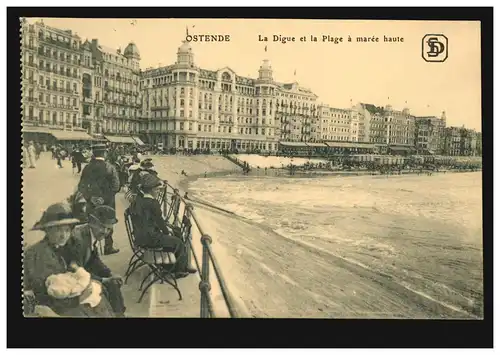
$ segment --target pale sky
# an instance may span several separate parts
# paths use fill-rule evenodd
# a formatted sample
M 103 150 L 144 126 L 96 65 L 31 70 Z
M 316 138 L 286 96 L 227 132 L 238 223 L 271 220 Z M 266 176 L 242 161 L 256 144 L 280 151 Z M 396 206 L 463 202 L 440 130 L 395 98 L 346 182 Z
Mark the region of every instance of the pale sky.
M 46 25 L 74 31 L 83 39 L 99 38 L 99 43 L 108 47 L 124 49 L 131 40 L 135 42 L 141 54 L 141 69 L 172 64 L 176 61 L 176 52 L 186 34 L 187 25 L 191 34 L 227 34 L 231 36 L 231 42 L 215 42 L 191 43 L 193 49 L 195 64 L 204 69 L 216 70 L 227 66 L 239 75 L 256 77 L 263 59 L 269 59 L 274 71 L 274 80 L 281 82 L 297 82 L 319 96 L 318 102 L 341 108 L 349 108 L 351 98 L 353 103 L 362 102 L 383 106 L 390 102 L 395 109 L 402 109 L 406 102 L 413 115 L 439 115 L 446 110 L 448 126 L 463 126 L 481 131 L 481 65 L 480 22 L 438 21 L 298 20 L 274 19 L 269 20 L 239 19 L 136 19 L 136 25 L 131 24 L 132 19 L 66 19 L 44 18 Z M 422 39 L 425 34 L 445 34 L 449 40 L 449 58 L 443 63 L 426 63 L 421 56 Z M 349 33 L 352 37 L 363 36 L 378 36 L 380 43 L 346 43 Z M 296 38 L 294 43 L 271 42 L 273 34 Z M 345 43 L 321 42 L 322 35 L 344 38 Z M 383 43 L 383 36 L 404 37 L 404 43 Z M 268 36 L 269 42 L 258 42 L 258 35 Z M 318 36 L 318 42 L 311 42 L 310 35 Z M 300 42 L 300 36 L 307 36 L 307 42 Z M 263 51 L 267 44 L 268 52 Z

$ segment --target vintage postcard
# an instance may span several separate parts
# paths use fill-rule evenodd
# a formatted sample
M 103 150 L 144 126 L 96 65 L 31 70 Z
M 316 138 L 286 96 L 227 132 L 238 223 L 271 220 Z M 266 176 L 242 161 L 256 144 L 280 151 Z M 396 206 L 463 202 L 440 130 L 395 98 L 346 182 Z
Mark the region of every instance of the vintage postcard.
M 21 18 L 23 174 L 23 309 L 25 317 L 171 317 L 479 319 L 484 319 L 482 222 L 481 29 L 479 21 L 376 21 L 370 20 Z

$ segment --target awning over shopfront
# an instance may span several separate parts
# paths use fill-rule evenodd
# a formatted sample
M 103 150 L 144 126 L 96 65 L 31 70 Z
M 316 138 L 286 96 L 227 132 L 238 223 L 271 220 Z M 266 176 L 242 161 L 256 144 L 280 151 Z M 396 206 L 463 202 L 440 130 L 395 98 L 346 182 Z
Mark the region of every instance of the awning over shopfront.
M 325 142 L 325 143 L 328 147 L 335 148 L 349 148 L 368 149 L 374 149 L 376 145 L 372 144 L 366 144 L 350 142 Z
M 328 146 L 324 143 L 306 143 L 307 146 L 312 147 L 320 147 L 324 148 Z
M 424 153 L 430 155 L 435 155 L 435 152 L 432 150 L 428 149 L 424 149 Z
M 146 145 L 145 144 L 139 137 L 135 136 L 132 137 L 133 139 L 136 143 L 137 144 L 140 146 Z
M 93 134 L 92 136 L 94 139 L 94 141 L 98 141 L 105 142 L 107 141 L 104 136 L 105 135 L 99 134 Z
M 50 133 L 48 129 L 46 128 L 41 127 L 25 126 L 26 127 L 22 127 L 22 132 L 25 133 L 45 133 L 49 134 Z
M 280 142 L 280 146 L 281 145 L 285 147 L 306 147 L 306 143 L 302 142 Z
M 407 152 L 411 150 L 411 147 L 397 146 L 390 146 L 389 149 L 393 151 Z
M 95 139 L 83 131 L 76 131 L 52 130 L 48 132 L 58 140 L 69 141 L 92 141 Z
M 105 136 L 105 137 L 108 141 L 112 143 L 127 144 L 136 144 L 136 142 L 132 137 L 128 136 Z

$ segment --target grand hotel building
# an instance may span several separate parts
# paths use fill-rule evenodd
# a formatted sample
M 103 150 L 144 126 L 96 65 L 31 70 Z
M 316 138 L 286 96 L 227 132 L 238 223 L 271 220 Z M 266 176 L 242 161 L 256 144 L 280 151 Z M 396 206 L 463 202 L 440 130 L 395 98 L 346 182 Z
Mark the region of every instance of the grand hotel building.
M 80 37 L 68 30 L 62 30 L 46 26 L 41 22 L 30 24 L 23 20 L 22 27 L 22 41 L 21 45 L 22 63 L 22 98 L 23 124 L 27 127 L 35 127 L 42 126 L 56 130 L 72 130 L 81 128 L 81 102 Z
M 163 143 L 166 148 L 201 149 L 258 149 L 276 151 L 279 140 L 309 140 L 311 119 L 316 113 L 316 95 L 310 91 L 301 87 L 297 83 L 281 84 L 274 81 L 272 68 L 268 60 L 264 60 L 259 70 L 257 79 L 239 76 L 231 69 L 227 67 L 214 71 L 199 68 L 195 66 L 193 51 L 189 43 L 185 42 L 178 48 L 176 64 L 147 70 L 142 73 L 141 84 L 143 114 L 150 120 L 146 130 L 147 139 L 151 144 Z
M 36 139 L 47 140 L 47 135 L 59 140 L 89 140 L 97 138 L 105 138 L 112 141 L 132 143 L 136 141 L 129 137 L 117 137 L 116 135 L 137 135 L 140 130 L 142 102 L 139 86 L 140 68 L 140 56 L 135 43 L 129 43 L 123 51 L 111 49 L 99 44 L 97 39 L 83 42 L 79 36 L 70 30 L 63 30 L 45 25 L 43 21 L 32 23 L 22 20 L 21 54 L 22 60 L 22 92 L 23 132 L 27 140 Z

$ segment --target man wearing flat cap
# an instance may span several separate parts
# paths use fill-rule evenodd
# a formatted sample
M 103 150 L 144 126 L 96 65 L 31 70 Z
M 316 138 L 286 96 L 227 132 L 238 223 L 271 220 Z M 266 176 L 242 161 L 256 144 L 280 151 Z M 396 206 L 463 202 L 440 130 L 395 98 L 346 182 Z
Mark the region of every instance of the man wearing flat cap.
M 94 159 L 89 162 L 82 171 L 82 175 L 79 183 L 78 188 L 87 202 L 86 212 L 90 215 L 97 206 L 105 205 L 110 207 L 115 211 L 115 195 L 120 189 L 119 175 L 114 165 L 105 161 L 106 153 L 106 146 L 103 144 L 99 144 L 92 147 Z M 112 236 L 113 230 L 111 229 L 109 235 L 104 238 L 105 241 L 104 254 L 107 255 L 118 253 L 119 249 L 114 249 Z
M 92 212 L 88 214 L 88 223 L 76 226 L 73 230 L 72 237 L 68 242 L 65 248 L 72 259 L 76 261 L 78 265 L 84 267 L 91 275 L 92 279 L 101 282 L 104 287 L 104 290 L 114 312 L 117 317 L 123 317 L 125 310 L 124 301 L 121 291 L 122 281 L 121 277 L 112 275 L 111 271 L 103 262 L 100 258 L 98 252 L 97 243 L 105 238 L 113 229 L 113 227 L 118 221 L 115 214 L 115 210 L 108 206 L 102 205 L 95 208 Z

